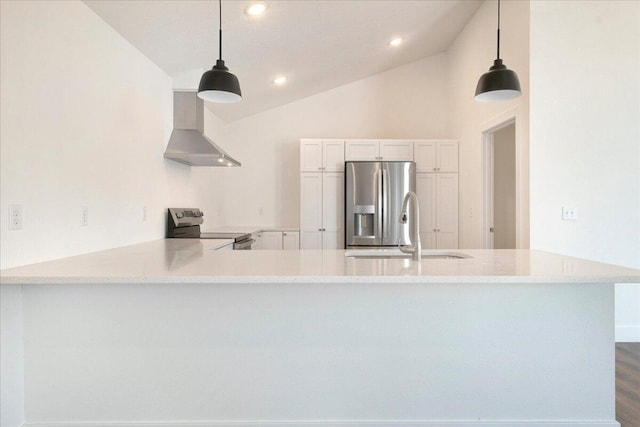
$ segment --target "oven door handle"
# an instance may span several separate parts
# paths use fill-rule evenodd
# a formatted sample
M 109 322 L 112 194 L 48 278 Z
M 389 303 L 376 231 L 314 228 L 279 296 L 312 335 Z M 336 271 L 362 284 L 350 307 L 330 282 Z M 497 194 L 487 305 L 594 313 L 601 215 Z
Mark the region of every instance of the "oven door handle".
M 250 239 L 239 243 L 234 243 L 234 245 L 233 249 L 236 250 L 241 250 L 249 248 L 250 249 L 252 245 L 255 241 L 254 239 Z

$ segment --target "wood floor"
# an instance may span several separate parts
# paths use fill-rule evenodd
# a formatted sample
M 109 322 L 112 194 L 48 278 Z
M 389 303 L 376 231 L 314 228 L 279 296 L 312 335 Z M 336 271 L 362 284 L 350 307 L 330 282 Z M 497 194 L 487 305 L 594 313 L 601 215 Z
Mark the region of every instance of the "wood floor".
M 622 427 L 640 427 L 640 343 L 616 343 L 616 420 L 620 422 Z

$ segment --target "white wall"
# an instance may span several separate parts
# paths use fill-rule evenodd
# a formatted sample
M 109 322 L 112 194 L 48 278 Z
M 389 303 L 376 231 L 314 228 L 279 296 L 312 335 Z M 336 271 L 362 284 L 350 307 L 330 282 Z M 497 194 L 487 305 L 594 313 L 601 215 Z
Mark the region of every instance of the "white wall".
M 579 2 L 569 1 L 531 2 L 531 247 L 640 269 L 640 3 L 620 1 Z M 618 285 L 616 319 L 618 340 L 640 340 L 640 285 Z M 561 206 L 575 207 L 578 217 L 576 221 L 561 221 Z
M 523 151 L 522 173 L 523 179 L 523 228 L 528 230 L 528 190 L 527 171 L 528 161 L 529 46 L 529 1 L 505 1 L 501 3 L 501 57 L 507 67 L 518 74 L 522 88 L 522 96 L 510 101 L 483 103 L 474 100 L 475 87 L 480 76 L 489 70 L 496 55 L 497 1 L 489 0 L 482 5 L 457 38 L 447 52 L 448 94 L 446 137 L 459 139 L 460 233 L 460 248 L 481 248 L 483 244 L 483 218 L 482 214 L 483 204 L 481 157 L 481 133 L 485 130 L 487 122 L 509 111 L 519 111 L 518 134 Z M 520 247 L 528 247 L 528 236 L 523 233 Z
M 445 91 L 446 65 L 444 55 L 436 55 L 275 109 L 230 123 L 227 128 L 226 141 L 223 148 L 242 162 L 243 167 L 196 172 L 207 177 L 208 186 L 221 186 L 225 189 L 220 198 L 203 199 L 204 212 L 214 212 L 216 223 L 298 226 L 299 222 L 299 138 L 445 138 L 446 102 Z M 208 120 L 215 120 L 208 111 Z M 206 221 L 213 219 L 208 215 Z
M 162 155 L 172 127 L 172 98 L 170 78 L 119 35 L 81 2 L 6 2 L 1 3 L 1 61 L 0 230 L 1 267 L 5 268 L 110 248 L 164 237 L 165 208 L 171 203 L 178 205 L 194 203 L 195 190 L 191 189 L 191 168 L 163 159 Z M 8 231 L 8 208 L 10 204 L 22 205 L 23 230 Z M 80 206 L 89 207 L 89 226 L 80 227 Z M 143 205 L 148 209 L 148 222 L 142 222 Z

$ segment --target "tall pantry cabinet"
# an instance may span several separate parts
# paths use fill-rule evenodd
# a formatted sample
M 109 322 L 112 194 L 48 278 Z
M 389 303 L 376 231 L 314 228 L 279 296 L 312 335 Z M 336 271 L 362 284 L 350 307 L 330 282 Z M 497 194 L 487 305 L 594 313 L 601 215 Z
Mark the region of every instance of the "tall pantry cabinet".
M 300 190 L 300 249 L 339 249 L 343 247 L 344 237 L 344 228 L 343 224 L 344 212 L 344 140 L 328 140 L 302 139 L 300 145 L 300 167 L 301 171 Z
M 450 140 L 437 141 L 433 140 L 414 141 L 414 151 L 416 166 L 416 191 L 420 206 L 420 231 L 422 247 L 428 249 L 458 249 L 458 142 Z

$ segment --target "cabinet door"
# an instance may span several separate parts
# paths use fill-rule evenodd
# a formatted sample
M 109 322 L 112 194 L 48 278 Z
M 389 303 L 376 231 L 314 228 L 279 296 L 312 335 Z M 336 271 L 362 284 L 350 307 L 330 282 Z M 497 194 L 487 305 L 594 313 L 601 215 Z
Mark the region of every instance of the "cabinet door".
M 344 145 L 344 141 L 340 140 L 323 140 L 323 163 L 324 171 L 344 172 L 345 150 Z
M 380 141 L 379 150 L 381 160 L 388 161 L 414 161 L 413 141 L 395 140 L 387 140 L 385 141 Z
M 344 239 L 343 235 L 344 231 L 344 173 L 338 172 L 330 173 L 328 172 L 323 174 L 322 197 L 323 249 L 340 249 L 344 247 Z
M 414 144 L 414 150 L 416 166 L 416 172 L 435 172 L 437 167 L 437 143 L 434 141 L 416 141 Z
M 437 203 L 436 201 L 437 210 L 436 214 L 437 244 L 437 249 L 454 249 L 458 248 L 458 174 L 454 173 L 442 173 L 436 175 L 437 182 L 436 187 Z
M 366 140 L 350 140 L 345 142 L 345 161 L 374 161 L 379 160 L 379 145 L 378 141 Z
M 282 248 L 285 250 L 299 250 L 299 233 L 297 232 L 285 231 L 287 232 L 282 232 Z
M 278 232 L 272 231 L 266 232 L 265 230 L 262 237 L 263 249 L 270 250 L 283 250 L 283 245 L 282 232 Z
M 438 168 L 438 172 L 458 172 L 458 141 L 442 141 L 438 143 L 438 151 L 437 155 L 438 163 L 436 167 Z
M 323 241 L 323 232 L 318 230 L 314 231 L 308 231 L 300 230 L 300 249 L 322 249 Z
M 419 202 L 420 214 L 419 218 L 420 222 L 420 232 L 422 247 L 425 249 L 436 249 L 436 178 L 437 174 L 429 173 L 416 173 L 416 193 Z
M 316 172 L 322 170 L 323 162 L 323 148 L 322 140 L 302 139 L 300 146 L 300 168 L 301 172 Z
M 323 226 L 323 202 L 322 204 L 323 173 L 319 172 L 315 173 L 302 173 L 300 187 L 300 215 L 301 249 L 322 249 L 321 234 Z M 319 234 L 316 237 L 315 233 Z

